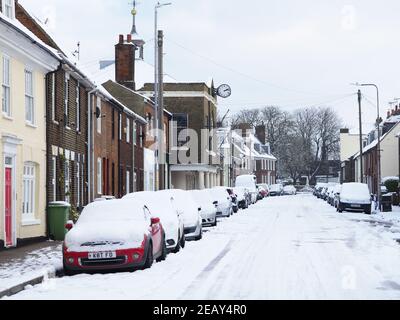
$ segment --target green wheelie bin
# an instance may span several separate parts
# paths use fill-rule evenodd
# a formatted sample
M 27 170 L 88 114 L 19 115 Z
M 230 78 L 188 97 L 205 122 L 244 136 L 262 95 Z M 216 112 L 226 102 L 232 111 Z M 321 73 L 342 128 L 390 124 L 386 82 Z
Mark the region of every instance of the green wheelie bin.
M 48 206 L 47 215 L 48 213 L 49 235 L 50 239 L 57 241 L 63 241 L 67 232 L 65 226 L 69 219 L 71 205 L 66 202 L 51 202 Z

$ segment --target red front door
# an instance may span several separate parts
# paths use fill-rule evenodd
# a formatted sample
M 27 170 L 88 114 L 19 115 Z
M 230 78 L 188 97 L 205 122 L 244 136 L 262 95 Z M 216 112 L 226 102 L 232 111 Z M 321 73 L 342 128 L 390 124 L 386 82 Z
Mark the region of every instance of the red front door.
M 13 223 L 12 214 L 12 169 L 10 168 L 5 168 L 5 245 L 8 247 L 13 245 L 13 231 L 12 233 L 13 228 L 12 223 Z

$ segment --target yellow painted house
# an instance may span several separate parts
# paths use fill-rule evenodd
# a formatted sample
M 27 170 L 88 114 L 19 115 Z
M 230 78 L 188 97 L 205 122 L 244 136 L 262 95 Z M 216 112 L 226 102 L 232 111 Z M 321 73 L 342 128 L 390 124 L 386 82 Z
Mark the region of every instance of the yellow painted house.
M 0 249 L 14 247 L 23 242 L 46 236 L 46 74 L 57 69 L 59 62 L 56 52 L 45 45 L 15 19 L 14 1 L 2 0 L 0 11 L 0 94 L 1 98 L 0 123 Z

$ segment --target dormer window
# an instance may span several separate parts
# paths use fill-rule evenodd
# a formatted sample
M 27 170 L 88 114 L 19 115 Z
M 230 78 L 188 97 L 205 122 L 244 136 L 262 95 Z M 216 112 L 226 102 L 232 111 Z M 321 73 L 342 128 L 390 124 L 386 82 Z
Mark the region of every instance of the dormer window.
M 14 19 L 15 17 L 15 4 L 14 0 L 3 0 L 2 11 L 5 16 L 11 19 Z

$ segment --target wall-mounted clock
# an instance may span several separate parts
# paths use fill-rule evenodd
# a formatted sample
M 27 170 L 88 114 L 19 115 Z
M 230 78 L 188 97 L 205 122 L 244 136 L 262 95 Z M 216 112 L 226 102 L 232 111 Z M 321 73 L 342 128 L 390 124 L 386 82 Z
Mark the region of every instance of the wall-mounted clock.
M 230 85 L 224 84 L 220 86 L 219 86 L 216 92 L 218 96 L 220 96 L 222 98 L 227 98 L 231 96 L 232 92 Z

